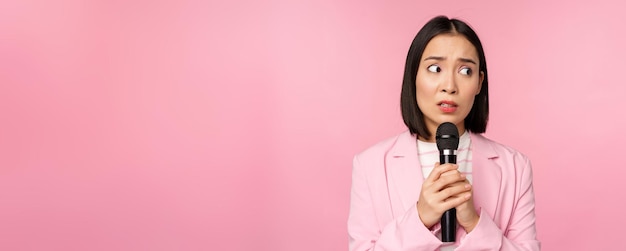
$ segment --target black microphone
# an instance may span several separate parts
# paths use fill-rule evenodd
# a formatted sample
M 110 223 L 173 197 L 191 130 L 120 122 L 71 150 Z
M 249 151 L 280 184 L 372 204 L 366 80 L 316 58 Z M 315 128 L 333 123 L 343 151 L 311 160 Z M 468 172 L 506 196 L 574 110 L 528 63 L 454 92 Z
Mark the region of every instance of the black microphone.
M 440 164 L 451 163 L 456 165 L 456 155 L 459 143 L 459 135 L 457 127 L 452 123 L 448 122 L 444 122 L 437 128 L 436 135 L 436 141 L 437 147 L 440 153 Z M 444 212 L 441 219 L 442 242 L 455 242 L 456 230 L 456 209 L 452 208 Z

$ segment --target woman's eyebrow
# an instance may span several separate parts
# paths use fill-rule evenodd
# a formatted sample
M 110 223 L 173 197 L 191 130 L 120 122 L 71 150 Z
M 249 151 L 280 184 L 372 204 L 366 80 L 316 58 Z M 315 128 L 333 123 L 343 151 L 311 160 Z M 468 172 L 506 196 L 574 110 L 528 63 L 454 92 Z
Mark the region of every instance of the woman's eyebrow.
M 459 58 L 458 60 L 462 62 L 471 63 L 477 65 L 477 64 L 474 60 L 467 58 Z
M 423 59 L 425 60 L 422 61 L 432 60 L 436 60 L 440 61 L 442 60 L 446 60 L 446 57 L 438 56 L 429 56 Z M 475 60 L 468 58 L 459 58 L 458 61 L 475 64 L 476 65 L 478 65 Z
M 430 60 L 445 60 L 446 58 L 447 57 L 437 56 L 430 56 L 426 57 L 423 61 Z

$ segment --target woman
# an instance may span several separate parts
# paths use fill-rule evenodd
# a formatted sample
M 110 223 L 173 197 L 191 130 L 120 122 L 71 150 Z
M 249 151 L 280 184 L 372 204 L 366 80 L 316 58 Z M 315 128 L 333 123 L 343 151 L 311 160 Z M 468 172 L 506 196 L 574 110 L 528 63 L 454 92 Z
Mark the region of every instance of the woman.
M 409 130 L 375 145 L 354 157 L 350 211 L 348 223 L 351 250 L 540 250 L 540 245 L 536 237 L 531 165 L 527 157 L 513 149 L 490 140 L 481 135 L 486 130 L 488 115 L 488 77 L 484 52 L 480 41 L 475 32 L 465 22 L 440 16 L 429 21 L 416 35 L 408 52 L 401 95 L 401 107 L 403 119 Z M 458 128 L 460 139 L 456 164 L 437 164 L 439 154 L 433 135 L 439 125 L 445 122 L 451 122 Z M 443 213 L 452 208 L 456 209 L 457 232 L 455 243 L 444 243 L 439 239 L 441 228 L 439 222 Z

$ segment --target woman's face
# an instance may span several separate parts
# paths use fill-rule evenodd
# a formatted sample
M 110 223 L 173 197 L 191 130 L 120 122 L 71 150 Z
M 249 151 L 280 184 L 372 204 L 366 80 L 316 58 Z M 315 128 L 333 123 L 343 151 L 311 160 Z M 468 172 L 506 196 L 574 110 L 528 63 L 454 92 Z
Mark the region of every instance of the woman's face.
M 451 122 L 455 124 L 461 134 L 465 131 L 464 120 L 472 108 L 475 96 L 480 92 L 484 73 L 479 71 L 479 59 L 475 47 L 461 34 L 442 34 L 434 37 L 427 45 L 420 60 L 416 78 L 416 93 L 417 103 L 424 116 L 426 126 L 433 135 L 438 127 L 442 122 Z M 430 141 L 435 141 L 433 136 Z

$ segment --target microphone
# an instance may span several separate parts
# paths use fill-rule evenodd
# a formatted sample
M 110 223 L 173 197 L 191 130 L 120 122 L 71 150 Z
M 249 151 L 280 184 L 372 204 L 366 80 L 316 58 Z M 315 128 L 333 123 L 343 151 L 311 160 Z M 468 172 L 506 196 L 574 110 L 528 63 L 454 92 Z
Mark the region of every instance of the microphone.
M 459 135 L 458 130 L 455 124 L 449 122 L 445 122 L 440 124 L 436 132 L 436 142 L 440 155 L 440 164 L 451 163 L 456 165 L 456 155 L 459 143 Z M 456 208 L 452 208 L 444 212 L 441 219 L 442 242 L 455 242 L 456 230 Z

